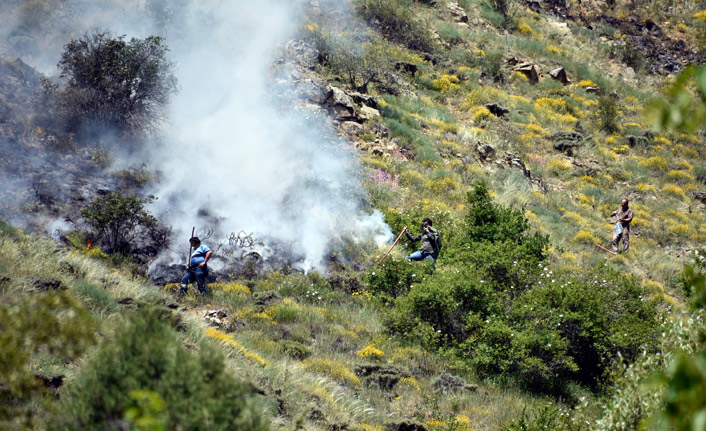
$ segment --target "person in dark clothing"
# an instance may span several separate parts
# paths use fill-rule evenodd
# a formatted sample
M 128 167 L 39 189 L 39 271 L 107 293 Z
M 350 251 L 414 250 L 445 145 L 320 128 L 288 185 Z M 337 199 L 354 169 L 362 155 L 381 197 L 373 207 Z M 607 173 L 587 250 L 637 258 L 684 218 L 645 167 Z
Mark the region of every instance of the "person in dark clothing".
M 406 236 L 411 242 L 422 241 L 421 249 L 410 254 L 407 258 L 408 261 L 420 261 L 426 259 L 430 260 L 433 266 L 438 256 L 437 243 L 439 234 L 437 230 L 432 227 L 432 220 L 428 218 L 424 218 L 422 226 L 422 233 L 415 237 L 413 237 L 405 226 Z
M 197 237 L 191 237 L 190 243 L 194 250 L 191 255 L 189 265 L 187 265 L 187 273 L 182 279 L 179 292 L 179 296 L 185 295 L 189 281 L 195 281 L 200 292 L 208 296 L 208 291 L 206 281 L 209 273 L 207 263 L 210 260 L 212 253 L 211 249 L 206 245 L 201 243 L 200 239 Z

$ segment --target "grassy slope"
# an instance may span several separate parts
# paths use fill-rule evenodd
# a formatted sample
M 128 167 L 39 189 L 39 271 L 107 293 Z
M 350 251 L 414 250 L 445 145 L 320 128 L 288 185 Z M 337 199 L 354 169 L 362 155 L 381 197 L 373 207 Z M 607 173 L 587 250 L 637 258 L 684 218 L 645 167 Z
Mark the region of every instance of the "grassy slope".
M 241 284 L 214 285 L 214 298 L 206 304 L 202 298 L 189 297 L 175 313 L 181 315 L 183 344 L 190 349 L 206 336 L 220 345 L 228 356 L 227 362 L 233 373 L 261 389 L 265 415 L 276 428 L 329 429 L 336 425 L 359 429 L 376 429 L 399 418 L 414 418 L 432 425 L 439 421 L 459 421 L 460 426 L 478 429 L 497 429 L 520 412 L 531 399 L 515 391 L 474 385 L 455 390 L 452 384 L 433 384 L 450 368 L 443 359 L 412 346 L 402 344 L 386 335 L 378 312 L 366 295 L 352 295 L 332 290 L 326 280 L 316 275 L 274 275 L 249 288 Z M 162 308 L 173 303 L 171 294 L 130 275 L 128 271 L 110 267 L 107 259 L 98 253 L 64 249 L 52 241 L 5 229 L 0 236 L 0 267 L 8 278 L 3 280 L 3 296 L 18 298 L 31 294 L 39 280 L 55 279 L 90 310 L 95 319 L 100 343 L 110 342 L 113 332 L 122 325 L 126 315 L 146 303 Z M 63 359 L 40 351 L 32 357 L 32 373 L 46 376 L 65 375 L 69 385 L 77 368 Z M 385 390 L 354 373 L 356 365 L 384 365 L 392 378 L 400 379 L 394 390 Z M 226 311 L 228 315 L 221 330 L 208 326 L 203 317 L 212 308 Z M 39 409 L 38 424 L 50 410 Z M 240 329 L 226 333 L 230 324 Z
M 638 70 L 635 79 L 623 80 L 627 66 L 612 58 L 610 44 L 620 44 L 621 34 L 600 27 L 593 31 L 572 24 L 570 33 L 553 18 L 518 7 L 506 35 L 486 22 L 497 19 L 484 2 L 462 2 L 472 21 L 483 25 L 462 26 L 438 11 L 445 7 L 414 6 L 414 11 L 438 31 L 445 46 L 438 55 L 444 58 L 436 65 L 419 61 L 420 72 L 411 81 L 418 99 L 383 97 L 388 106 L 382 108 L 383 122 L 390 126 L 400 146 L 416 149 L 416 160 L 403 159 L 391 154 L 363 159 L 373 171 L 382 169 L 398 182 L 374 180 L 368 182 L 377 207 L 399 210 L 416 205 L 420 196 L 434 201 L 431 205 L 461 213 L 468 183 L 481 177 L 490 183 L 500 203 L 526 207 L 528 217 L 538 229 L 551 235 L 555 261 L 568 265 L 592 265 L 607 257 L 592 244 L 596 242 L 609 246 L 612 230 L 605 217 L 619 206 L 620 198 L 628 196 L 635 214 L 631 253 L 609 259 L 610 264 L 667 288 L 667 294 L 676 296 L 680 293 L 670 289 L 670 282 L 681 269 L 685 250 L 696 248 L 705 239 L 703 205 L 689 193 L 704 187 L 703 137 L 698 134 L 656 133 L 630 148 L 627 136 L 643 136 L 653 129 L 644 109 L 652 97 L 658 96 L 667 79 Z M 517 171 L 499 169 L 496 163 L 479 163 L 473 149 L 478 140 L 494 145 L 499 159 L 506 150 L 520 157 L 530 170 L 547 184 L 547 193 L 538 191 Z M 501 66 L 503 82 L 496 82 L 482 75 L 493 64 L 511 57 L 536 63 L 544 76 L 534 86 L 507 66 Z M 605 94 L 616 94 L 616 131 L 603 131 L 599 97 L 585 91 L 586 86 L 597 84 Z M 550 135 L 562 131 L 580 131 L 589 139 L 572 158 L 554 149 Z M 558 66 L 566 68 L 572 83 L 566 87 L 548 77 L 548 72 Z M 668 24 L 683 31 L 699 24 L 685 12 Z M 510 114 L 500 119 L 482 109 L 485 103 L 498 103 L 511 110 Z M 473 162 L 464 163 L 461 156 L 468 156 Z M 403 48 L 386 47 L 390 53 Z

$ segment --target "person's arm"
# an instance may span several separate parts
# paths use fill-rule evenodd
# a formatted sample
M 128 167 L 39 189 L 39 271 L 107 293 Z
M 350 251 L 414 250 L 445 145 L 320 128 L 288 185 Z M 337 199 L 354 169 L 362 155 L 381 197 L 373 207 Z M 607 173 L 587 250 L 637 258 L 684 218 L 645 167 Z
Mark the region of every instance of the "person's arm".
M 633 213 L 631 209 L 629 209 L 621 220 L 621 221 L 629 223 L 632 221 L 633 217 Z
M 211 250 L 208 250 L 204 257 L 205 260 L 200 264 L 198 265 L 201 267 L 205 266 L 210 258 L 211 258 L 212 252 Z
M 413 237 L 407 230 L 406 235 L 406 236 L 410 241 L 415 242 L 421 240 L 422 236 L 422 234 L 418 235 L 419 236 Z

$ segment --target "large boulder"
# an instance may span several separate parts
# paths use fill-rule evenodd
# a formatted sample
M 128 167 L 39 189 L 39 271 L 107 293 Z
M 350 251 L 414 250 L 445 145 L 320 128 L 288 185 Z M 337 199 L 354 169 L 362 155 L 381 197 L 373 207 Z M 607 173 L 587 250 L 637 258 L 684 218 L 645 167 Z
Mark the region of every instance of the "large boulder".
M 326 97 L 324 103 L 331 108 L 337 120 L 345 121 L 354 119 L 356 111 L 355 103 L 352 97 L 343 90 L 339 88 L 331 86 L 329 89 Z
M 516 65 L 513 69 L 513 71 L 516 71 L 526 76 L 530 83 L 537 83 L 539 79 L 539 73 L 538 69 L 536 65 L 528 62 L 524 62 Z

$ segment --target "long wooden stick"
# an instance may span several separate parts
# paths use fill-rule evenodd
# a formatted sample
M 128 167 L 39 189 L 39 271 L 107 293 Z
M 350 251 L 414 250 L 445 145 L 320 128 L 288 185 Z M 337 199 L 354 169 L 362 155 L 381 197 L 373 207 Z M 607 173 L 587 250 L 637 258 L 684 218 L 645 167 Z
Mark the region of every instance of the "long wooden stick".
M 392 250 L 396 245 L 404 233 L 408 230 L 406 226 L 405 227 L 397 238 L 393 244 L 387 252 L 381 259 L 378 263 L 382 263 L 387 256 L 389 255 Z
M 195 233 L 195 225 L 192 229 L 191 237 L 189 239 L 190 244 L 190 248 L 189 253 L 187 257 L 187 268 L 190 264 L 190 261 L 193 248 L 193 246 L 191 243 L 191 238 L 193 238 Z
M 616 255 L 616 253 L 598 244 L 593 244 L 596 246 L 614 255 Z

